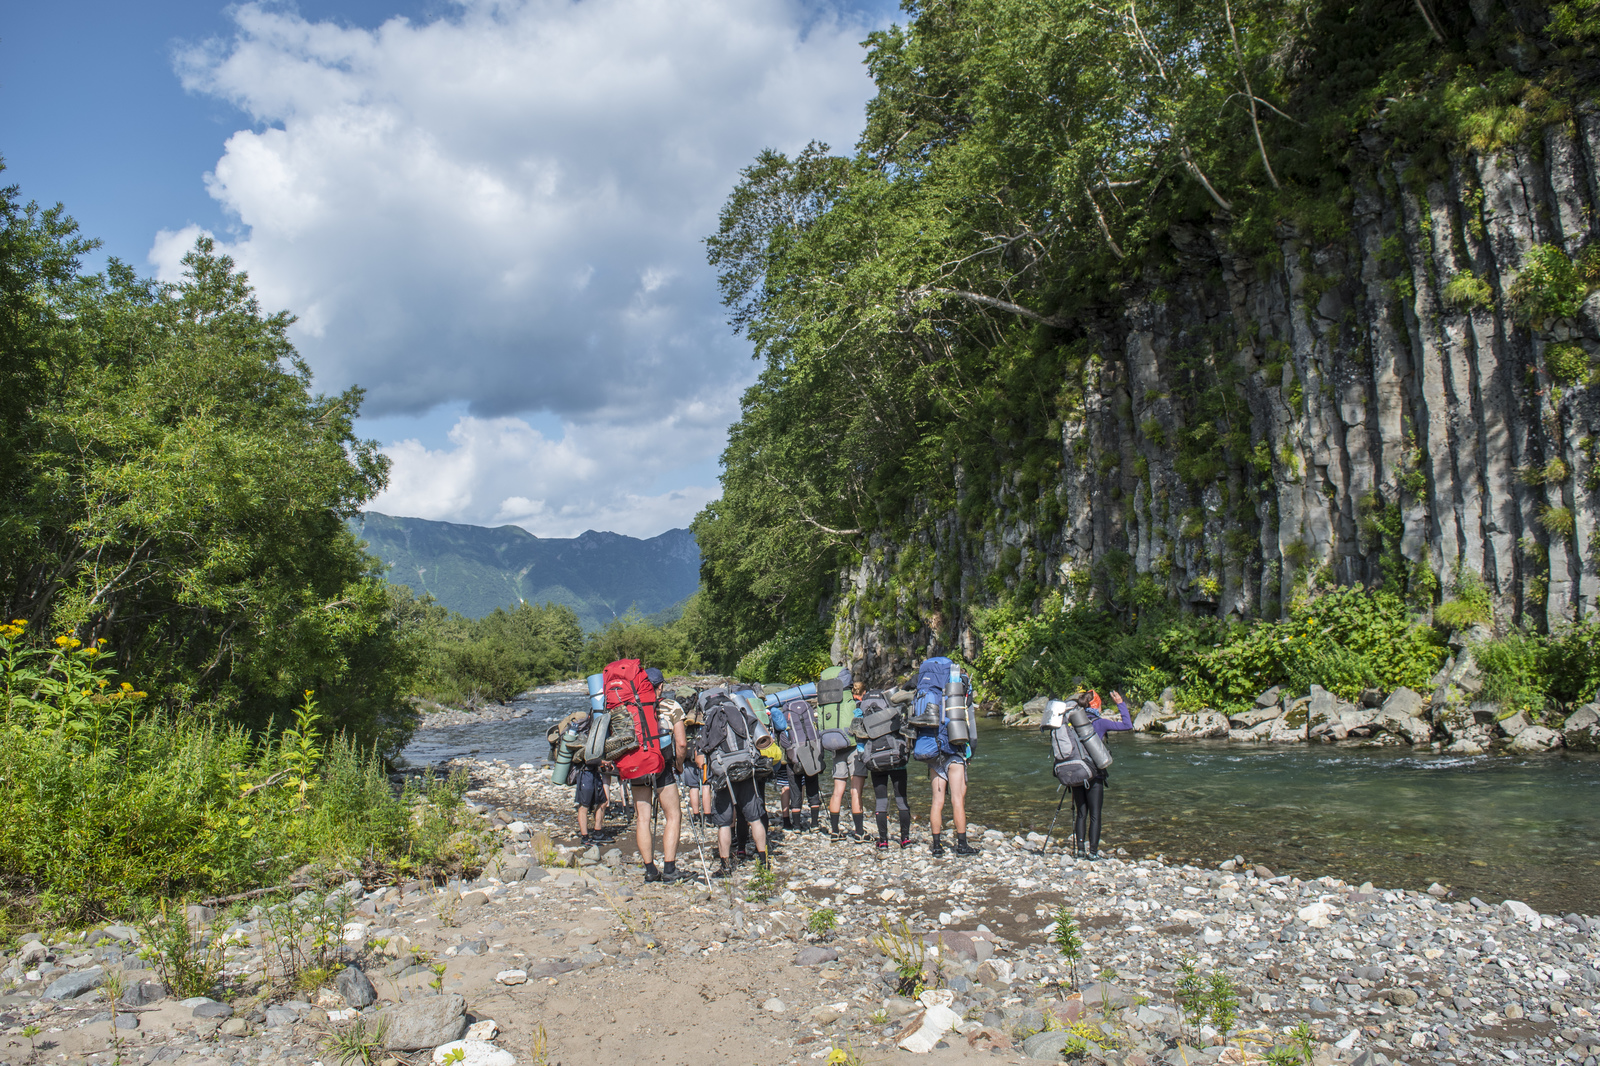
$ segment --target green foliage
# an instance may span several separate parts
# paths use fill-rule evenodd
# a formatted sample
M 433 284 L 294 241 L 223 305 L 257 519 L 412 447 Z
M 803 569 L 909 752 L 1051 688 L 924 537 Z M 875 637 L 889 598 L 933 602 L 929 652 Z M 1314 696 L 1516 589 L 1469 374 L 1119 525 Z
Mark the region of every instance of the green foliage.
M 1575 528 L 1575 517 L 1572 509 L 1561 505 L 1546 505 L 1540 509 L 1538 519 L 1541 526 L 1553 536 L 1569 539 L 1573 536 Z
M 1600 698 L 1600 621 L 1592 620 L 1566 627 L 1549 636 L 1526 630 L 1512 630 L 1505 637 L 1474 646 L 1473 654 L 1485 677 L 1485 697 L 1499 704 L 1505 716 L 1520 710 L 1539 717 L 1549 699 L 1568 705 Z
M 130 684 L 113 685 L 111 657 L 63 638 L 50 648 L 27 644 L 22 625 L 0 626 L 0 672 L 4 686 L 0 738 L 0 879 L 4 908 L 13 920 L 81 921 L 135 912 L 146 900 L 216 894 L 278 880 L 308 861 L 352 870 L 372 861 L 419 874 L 460 864 L 477 850 L 460 837 L 459 789 L 432 789 L 427 796 L 395 797 L 378 759 L 343 735 L 329 737 L 316 699 L 304 692 L 293 727 L 267 737 L 151 706 Z
M 837 912 L 831 908 L 823 907 L 812 912 L 807 921 L 807 928 L 809 932 L 820 938 L 825 938 L 831 934 L 837 926 L 838 920 Z
M 225 960 L 226 938 L 203 923 L 198 923 L 193 930 L 187 922 L 184 904 L 178 903 L 170 907 L 163 904 L 159 919 L 145 925 L 145 945 L 140 954 L 145 960 L 154 962 L 162 983 L 175 995 L 183 998 L 214 996 Z
M 698 615 L 687 615 L 665 626 L 656 625 L 632 610 L 588 637 L 583 645 L 582 666 L 584 674 L 598 672 L 608 663 L 618 659 L 638 659 L 669 674 L 704 671 L 704 665 L 695 647 L 693 626 Z
M 1553 381 L 1560 385 L 1571 385 L 1584 379 L 1588 372 L 1590 363 L 1588 354 L 1579 343 L 1561 343 L 1548 346 L 1545 352 L 1545 365 Z
M 1077 972 L 1078 964 L 1082 959 L 1084 943 L 1078 931 L 1075 920 L 1070 910 L 1063 904 L 1058 909 L 1054 917 L 1051 942 L 1062 957 L 1069 965 L 1072 975 L 1072 982 L 1075 987 L 1078 981 Z
M 0 349 L 4 351 L 0 484 L 0 615 L 92 643 L 108 638 L 124 671 L 136 669 L 155 701 L 172 710 L 199 704 L 257 730 L 286 715 L 308 683 L 321 693 L 337 728 L 389 748 L 401 743 L 414 721 L 400 694 L 414 654 L 398 631 L 376 561 L 363 553 L 343 523 L 387 482 L 387 459 L 353 432 L 362 390 L 327 396 L 311 393 L 309 371 L 288 340 L 291 315 L 262 313 L 246 277 L 204 237 L 183 260 L 184 278 L 173 285 L 142 280 L 114 259 L 103 276 L 82 274 L 80 260 L 92 247 L 60 209 L 20 208 L 15 187 L 0 191 Z
M 832 664 L 825 631 L 815 624 L 801 628 L 792 628 L 764 641 L 740 658 L 732 671 L 739 680 L 790 685 L 813 681 Z
M 1493 607 L 1490 593 L 1481 576 L 1470 572 L 1459 572 L 1454 583 L 1455 598 L 1442 603 L 1434 611 L 1434 622 L 1447 631 L 1464 630 L 1475 624 L 1493 624 Z
M 1443 300 L 1449 305 L 1459 310 L 1470 310 L 1476 308 L 1490 308 L 1493 303 L 1493 290 L 1486 280 L 1478 278 L 1471 270 L 1464 270 L 1448 281 L 1442 291 Z
M 1530 249 L 1522 270 L 1511 284 L 1508 294 L 1512 306 L 1520 321 L 1537 325 L 1553 318 L 1573 317 L 1577 314 L 1586 294 L 1587 286 L 1579 270 L 1559 246 L 1547 243 Z
M 449 704 L 482 700 L 503 701 L 528 688 L 573 676 L 579 671 L 585 641 L 576 614 L 566 606 L 521 604 L 512 612 L 499 608 L 474 622 L 446 609 L 428 596 L 418 598 L 405 586 L 389 587 L 396 617 L 420 650 L 420 663 L 410 687 L 414 694 Z

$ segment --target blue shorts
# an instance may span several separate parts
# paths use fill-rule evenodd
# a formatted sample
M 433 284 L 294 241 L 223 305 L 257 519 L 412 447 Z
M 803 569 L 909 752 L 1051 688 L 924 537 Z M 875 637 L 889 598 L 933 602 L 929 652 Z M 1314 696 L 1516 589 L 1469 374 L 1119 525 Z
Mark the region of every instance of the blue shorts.
M 928 763 L 930 778 L 936 777 L 942 780 L 948 780 L 948 768 L 953 764 L 958 764 L 965 767 L 966 757 L 959 755 L 942 755 L 937 759 Z
M 605 802 L 605 794 L 600 774 L 598 769 L 585 766 L 577 770 L 575 785 L 574 808 L 600 808 Z

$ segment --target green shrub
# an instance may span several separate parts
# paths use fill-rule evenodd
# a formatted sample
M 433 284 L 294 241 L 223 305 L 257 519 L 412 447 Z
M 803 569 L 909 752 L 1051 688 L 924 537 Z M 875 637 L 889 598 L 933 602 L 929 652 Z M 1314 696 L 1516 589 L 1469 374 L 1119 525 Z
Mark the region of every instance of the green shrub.
M 1582 379 L 1588 371 L 1590 357 L 1580 344 L 1573 343 L 1552 344 L 1545 351 L 1545 365 L 1553 381 L 1561 385 L 1570 385 Z
M 1479 278 L 1469 270 L 1458 274 L 1445 285 L 1442 294 L 1445 303 L 1458 309 L 1465 310 L 1475 307 L 1490 307 L 1493 302 L 1493 292 L 1487 281 Z
M 785 630 L 746 653 L 735 666 L 734 675 L 743 681 L 792 685 L 816 680 L 822 671 L 832 665 L 826 631 L 819 624 L 807 627 Z
M 1493 622 L 1493 608 L 1489 591 L 1479 575 L 1469 573 L 1460 573 L 1455 582 L 1455 598 L 1439 605 L 1434 612 L 1435 623 L 1447 631 L 1462 630 L 1476 624 L 1489 624 Z
M 1542 709 L 1549 686 L 1548 653 L 1545 640 L 1538 634 L 1515 629 L 1499 640 L 1484 643 L 1474 647 L 1474 657 L 1484 675 L 1485 683 L 1483 695 L 1490 701 L 1499 704 L 1503 717 L 1521 710 L 1536 713 Z
M 1508 295 L 1519 320 L 1535 325 L 1551 318 L 1573 317 L 1577 314 L 1586 294 L 1586 285 L 1577 268 L 1559 246 L 1548 244 L 1532 247 L 1521 271 L 1511 285 Z

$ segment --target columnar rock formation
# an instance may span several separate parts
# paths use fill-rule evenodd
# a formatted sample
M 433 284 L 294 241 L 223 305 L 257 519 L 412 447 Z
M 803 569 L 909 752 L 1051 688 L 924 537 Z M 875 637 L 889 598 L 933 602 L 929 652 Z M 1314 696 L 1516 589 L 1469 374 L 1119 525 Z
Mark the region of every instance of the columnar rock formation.
M 936 518 L 910 543 L 879 542 L 842 579 L 837 652 L 892 671 L 933 643 L 974 641 L 965 607 L 991 601 L 999 584 L 1098 589 L 1131 605 L 1142 588 L 1177 597 L 1198 613 L 1271 617 L 1308 580 L 1374 584 L 1392 579 L 1425 606 L 1467 573 L 1482 577 L 1502 621 L 1552 628 L 1596 610 L 1596 454 L 1600 404 L 1589 381 L 1600 346 L 1600 225 L 1600 114 L 1590 105 L 1529 143 L 1476 152 L 1424 165 L 1373 132 L 1351 162 L 1353 195 L 1328 235 L 1280 230 L 1274 262 L 1235 253 L 1228 225 L 1171 231 L 1172 265 L 1148 274 L 1119 307 L 1083 326 L 1082 405 L 1060 423 L 1060 469 L 1042 482 L 1016 477 L 976 488 L 1000 519 L 975 538 L 954 515 Z M 931 555 L 961 575 L 959 589 L 903 579 Z M 885 622 L 870 620 L 859 604 L 892 592 L 904 606 Z M 1562 284 L 1579 312 L 1562 318 L 1549 310 Z M 1551 265 L 1568 280 L 1547 280 Z

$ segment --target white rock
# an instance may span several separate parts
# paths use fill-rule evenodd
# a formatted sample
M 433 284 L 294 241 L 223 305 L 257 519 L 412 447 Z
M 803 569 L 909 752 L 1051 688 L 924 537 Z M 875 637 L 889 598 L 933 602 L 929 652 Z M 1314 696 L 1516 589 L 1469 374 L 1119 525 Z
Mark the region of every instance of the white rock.
M 962 1020 L 960 1015 L 947 1006 L 935 1005 L 927 1008 L 920 1017 L 920 1023 L 916 1029 L 899 1041 L 900 1048 L 911 1052 L 924 1054 L 932 1051 L 944 1034 L 957 1027 Z
M 923 991 L 917 1000 L 925 1007 L 931 1008 L 936 1006 L 953 1007 L 955 993 L 950 989 L 931 989 Z
M 1202 940 L 1207 945 L 1213 946 L 1221 943 L 1225 938 L 1223 933 L 1207 926 L 1202 933 Z
M 528 832 L 529 828 L 523 821 L 514 821 L 505 826 L 506 831 L 514 835 Z
M 527 979 L 527 972 L 518 968 L 497 972 L 495 980 L 503 985 L 511 986 L 525 983 Z
M 1297 910 L 1297 918 L 1313 928 L 1327 928 L 1331 923 L 1330 919 L 1335 910 L 1330 904 L 1319 901 Z
M 775 997 L 767 999 L 762 1005 L 762 1009 L 772 1013 L 779 1014 L 783 1013 L 787 1008 L 782 1000 Z
M 1353 1046 L 1359 1034 L 1359 1030 L 1353 1029 L 1339 1040 L 1335 1042 L 1335 1046 L 1346 1051 L 1350 1050 Z
M 497 1024 L 493 1019 L 483 1019 L 470 1025 L 463 1039 L 467 1041 L 492 1041 L 498 1036 L 499 1032 Z
M 845 887 L 844 892 L 849 895 L 855 896 L 859 896 L 864 894 L 866 890 L 864 887 L 858 884 L 854 884 Z
M 436 1066 L 440 1066 L 457 1050 L 462 1051 L 462 1057 L 453 1061 L 459 1066 L 515 1066 L 516 1059 L 510 1052 L 482 1040 L 460 1040 L 437 1046 L 432 1053 L 432 1061 Z
M 1508 912 L 1514 920 L 1526 923 L 1537 927 L 1539 923 L 1539 915 L 1537 911 L 1528 905 L 1520 901 L 1507 899 L 1502 905 L 1503 909 Z
M 350 922 L 344 924 L 342 934 L 344 941 L 351 943 L 359 942 L 365 938 L 367 925 L 362 922 Z

